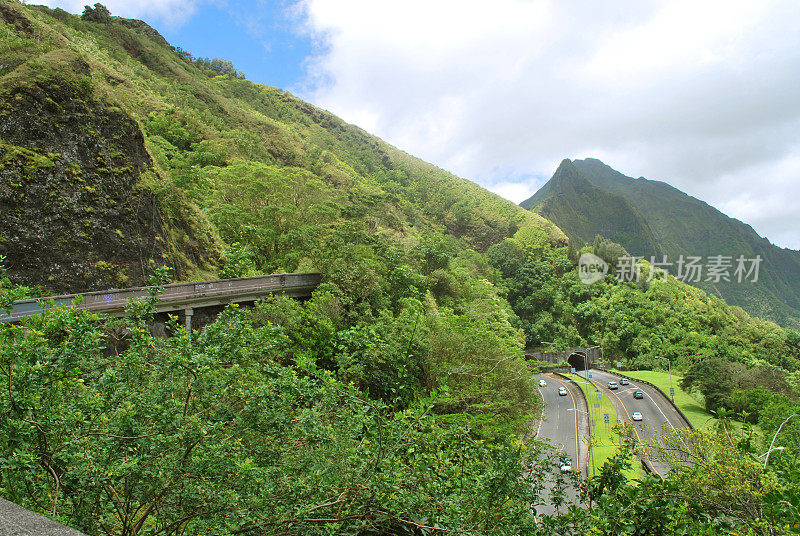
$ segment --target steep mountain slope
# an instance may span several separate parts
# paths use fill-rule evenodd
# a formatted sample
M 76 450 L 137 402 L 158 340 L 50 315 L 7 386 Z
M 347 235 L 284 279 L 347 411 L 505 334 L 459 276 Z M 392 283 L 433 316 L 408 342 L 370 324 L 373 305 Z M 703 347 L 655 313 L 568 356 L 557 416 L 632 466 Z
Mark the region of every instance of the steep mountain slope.
M 731 256 L 734 260 L 741 255 L 748 260 L 760 255 L 762 259 L 757 282 L 730 280 L 717 282 L 702 280 L 694 284 L 710 293 L 724 297 L 728 303 L 740 306 L 754 315 L 770 319 L 797 328 L 800 321 L 800 253 L 773 245 L 765 238 L 761 237 L 747 224 L 729 217 L 707 204 L 663 182 L 625 176 L 597 159 L 574 160 L 573 165 L 588 182 L 607 195 L 621 197 L 642 216 L 653 235 L 657 250 L 667 256 L 667 262 L 675 262 L 681 255 L 701 257 L 705 260 L 712 256 Z M 623 234 L 611 238 L 602 231 L 609 226 L 605 218 L 621 224 L 629 218 L 615 209 L 604 209 L 597 217 L 595 225 L 588 228 L 556 215 L 549 216 L 570 235 L 578 228 L 585 237 L 594 231 L 623 245 L 632 254 L 650 258 L 648 248 Z M 560 204 L 569 205 L 576 214 L 585 211 L 597 212 L 603 205 L 588 206 L 585 197 L 573 195 L 560 200 Z M 553 197 L 546 184 L 532 199 L 537 201 L 538 212 L 547 216 L 545 200 Z M 522 206 L 530 206 L 530 199 Z
M 231 307 L 206 331 L 190 333 L 174 324 L 174 338 L 154 338 L 142 327 L 144 308 L 128 319 L 125 348 L 103 348 L 111 326 L 101 318 L 58 309 L 0 329 L 0 369 L 14 372 L 0 402 L 0 437 L 1 458 L 21 461 L 0 464 L 0 495 L 26 507 L 46 512 L 87 533 L 279 533 L 290 527 L 291 534 L 399 534 L 398 519 L 425 519 L 454 533 L 497 531 L 510 512 L 509 501 L 493 501 L 497 495 L 518 497 L 520 523 L 531 519 L 532 485 L 520 477 L 533 462 L 504 457 L 533 415 L 538 403 L 523 355 L 523 334 L 483 250 L 512 235 L 532 251 L 565 250 L 566 238 L 554 224 L 469 182 L 405 154 L 361 130 L 282 91 L 245 81 L 227 61 L 196 60 L 173 48 L 144 23 L 113 18 L 97 3 L 88 17 L 0 0 L 0 249 L 12 281 L 41 286 L 45 292 L 137 284 L 162 264 L 174 267 L 180 280 L 211 275 L 234 277 L 261 272 L 320 270 L 324 279 L 309 301 L 265 300 L 253 309 Z M 492 486 L 466 495 L 449 484 L 458 479 L 428 463 L 431 455 L 443 464 L 478 476 L 494 459 L 517 491 Z M 295 440 L 285 434 L 313 412 L 322 426 Z M 474 471 L 463 460 L 464 432 L 487 441 L 469 441 L 480 449 Z M 0 267 L 0 302 L 19 294 Z M 50 429 L 35 437 L 23 419 L 33 414 Z M 324 505 L 355 482 L 358 499 Z M 341 523 L 312 515 L 334 506 Z M 449 501 L 447 487 L 477 508 Z M 399 448 L 397 462 L 385 456 L 390 442 Z M 445 485 L 429 485 L 431 466 Z M 421 463 L 409 455 L 409 440 L 419 450 Z M 421 479 L 411 477 L 405 466 L 419 469 Z M 344 469 L 343 458 L 354 461 L 353 472 Z M 332 405 L 318 406 L 325 391 Z M 429 449 L 415 431 L 431 438 Z M 390 504 L 389 494 L 406 504 Z
M 4 45 L 0 50 L 0 249 L 12 279 L 53 292 L 138 284 L 160 263 L 172 266 L 180 280 L 212 275 L 234 255 L 248 257 L 251 271 L 318 269 L 320 244 L 345 226 L 412 248 L 427 233 L 447 233 L 466 247 L 482 250 L 525 227 L 538 228 L 556 244 L 565 237 L 554 225 L 475 185 L 412 157 L 357 128 L 281 90 L 248 82 L 228 62 L 199 60 L 173 48 L 146 23 L 96 13 L 89 20 L 62 11 L 1 0 L 0 7 Z
M 630 250 L 640 251 L 648 256 L 660 254 L 660 249 L 654 235 L 642 215 L 622 196 L 610 193 L 595 186 L 585 178 L 569 159 L 564 159 L 551 179 L 534 196 L 520 204 L 523 208 L 535 211 L 557 224 L 572 240 L 581 245 L 592 244 L 596 235 L 601 235 L 625 246 Z

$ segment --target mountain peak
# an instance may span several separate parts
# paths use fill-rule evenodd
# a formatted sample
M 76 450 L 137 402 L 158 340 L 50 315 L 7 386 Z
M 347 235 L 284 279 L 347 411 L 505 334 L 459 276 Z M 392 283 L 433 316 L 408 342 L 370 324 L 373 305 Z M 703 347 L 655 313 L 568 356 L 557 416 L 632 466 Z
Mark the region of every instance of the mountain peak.
M 562 174 L 575 175 L 583 175 L 579 169 L 572 160 L 568 159 L 563 159 L 555 171 L 554 176 L 557 176 Z
M 596 158 L 564 160 L 550 181 L 529 200 L 521 205 L 550 219 L 572 238 L 590 244 L 594 234 L 600 234 L 622 245 L 633 255 L 649 257 L 651 251 L 662 252 L 666 263 L 675 262 L 682 256 L 693 256 L 707 259 L 722 255 L 735 259 L 739 256 L 748 259 L 762 258 L 763 265 L 757 285 L 746 285 L 734 280 L 711 283 L 699 280 L 695 285 L 709 292 L 720 293 L 731 305 L 740 305 L 753 315 L 770 318 L 783 324 L 797 326 L 800 308 L 800 289 L 795 282 L 800 279 L 800 256 L 797 252 L 780 250 L 758 235 L 749 225 L 729 217 L 703 201 L 690 196 L 665 182 L 640 177 L 636 178 L 623 174 Z M 592 186 L 586 187 L 584 181 Z
M 524 208 L 535 211 L 556 223 L 570 229 L 566 234 L 577 244 L 591 244 L 598 234 L 637 251 L 645 252 L 649 256 L 661 253 L 655 237 L 642 215 L 623 197 L 606 191 L 593 184 L 573 161 L 565 159 L 560 164 L 550 180 L 532 197 L 520 204 Z M 592 164 L 605 165 L 596 159 Z
M 532 210 L 549 195 L 564 196 L 588 194 L 593 188 L 592 184 L 588 181 L 570 159 L 563 159 L 550 180 L 533 196 L 519 205 L 524 208 Z
M 571 178 L 576 176 L 580 176 L 581 174 L 577 167 L 573 163 L 570 159 L 564 159 L 559 165 L 555 172 L 553 176 L 554 179 L 561 179 L 565 177 Z

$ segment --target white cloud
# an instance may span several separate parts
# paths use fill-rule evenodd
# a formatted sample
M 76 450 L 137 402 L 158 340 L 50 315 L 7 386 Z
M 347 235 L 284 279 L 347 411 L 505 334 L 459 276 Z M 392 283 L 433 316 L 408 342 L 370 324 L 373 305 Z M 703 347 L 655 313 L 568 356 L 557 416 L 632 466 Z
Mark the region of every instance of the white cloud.
M 800 179 L 800 144 L 797 144 L 787 157 L 758 164 L 747 170 L 748 181 L 742 181 L 740 176 L 723 176 L 720 181 L 728 181 L 727 187 L 730 197 L 722 201 L 717 208 L 726 213 L 738 215 L 739 219 L 750 224 L 757 230 L 761 228 L 768 228 L 773 231 L 768 237 L 775 243 L 796 249 L 800 248 L 798 233 L 797 192 Z M 770 187 L 762 188 L 760 184 L 760 177 L 769 177 Z M 792 199 L 785 199 L 786 192 L 794 192 Z
M 157 20 L 173 27 L 179 26 L 191 17 L 195 12 L 199 4 L 198 0 L 102 0 L 101 3 L 107 7 L 112 15 L 149 21 Z M 71 13 L 82 13 L 85 5 L 93 6 L 97 0 L 34 0 L 30 3 L 45 5 L 52 8 L 60 8 Z
M 539 181 L 535 182 L 529 181 L 522 182 L 504 181 L 492 182 L 492 191 L 507 199 L 516 199 L 525 200 L 532 196 L 540 186 L 544 184 L 545 181 Z
M 596 156 L 624 172 L 665 180 L 739 218 L 779 244 L 800 248 L 800 215 L 794 211 L 800 191 L 800 170 L 784 164 L 800 157 L 796 134 L 800 129 L 800 3 L 790 0 L 753 2 L 738 0 L 635 2 L 558 2 L 554 0 L 430 1 L 379 2 L 362 0 L 304 0 L 305 27 L 322 45 L 310 62 L 307 98 L 413 154 L 480 183 L 517 202 L 542 183 L 563 157 Z

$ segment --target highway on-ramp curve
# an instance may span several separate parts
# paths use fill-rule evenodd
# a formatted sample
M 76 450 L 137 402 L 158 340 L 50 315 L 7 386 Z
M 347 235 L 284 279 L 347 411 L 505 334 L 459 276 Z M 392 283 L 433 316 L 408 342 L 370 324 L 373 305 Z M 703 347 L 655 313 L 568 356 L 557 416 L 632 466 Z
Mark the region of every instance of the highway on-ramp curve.
M 616 410 L 618 419 L 633 425 L 640 440 L 645 441 L 657 439 L 663 433 L 668 433 L 677 428 L 688 427 L 688 424 L 669 402 L 664 399 L 664 395 L 650 386 L 630 379 L 629 385 L 621 385 L 621 377 L 612 374 L 593 369 L 590 372 L 593 380 L 603 394 L 609 397 Z M 668 468 L 665 464 L 651 461 L 651 466 L 661 477 L 666 477 Z M 643 417 L 642 421 L 633 421 L 632 416 L 634 412 L 640 412 Z M 615 381 L 619 384 L 619 388 L 614 390 L 607 389 L 610 381 Z M 634 392 L 638 390 L 643 391 L 644 399 L 634 399 Z
M 547 439 L 556 448 L 557 452 L 570 460 L 574 470 L 585 470 L 586 449 L 582 431 L 588 426 L 584 404 L 579 390 L 569 382 L 551 375 L 534 375 L 540 393 L 545 404 L 536 435 L 540 439 Z M 573 501 L 577 502 L 578 492 L 574 489 L 569 489 L 568 494 Z M 558 471 L 561 465 L 560 456 L 553 458 L 554 470 Z M 537 509 L 543 514 L 552 514 L 554 510 L 550 507 Z M 559 396 L 558 391 L 561 386 L 567 388 L 567 396 Z M 544 380 L 548 384 L 544 387 L 539 386 L 539 380 Z

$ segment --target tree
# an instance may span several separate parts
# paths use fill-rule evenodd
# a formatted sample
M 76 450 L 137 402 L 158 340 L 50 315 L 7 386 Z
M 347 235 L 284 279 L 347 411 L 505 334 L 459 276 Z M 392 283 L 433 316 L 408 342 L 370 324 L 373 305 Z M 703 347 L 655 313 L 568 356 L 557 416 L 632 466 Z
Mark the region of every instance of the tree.
M 0 325 L 0 371 L 5 379 L 0 398 L 0 495 L 29 508 L 52 515 L 89 534 L 119 534 L 280 533 L 290 535 L 367 534 L 411 534 L 422 526 L 460 534 L 529 534 L 534 527 L 529 505 L 539 501 L 535 492 L 542 489 L 543 472 L 523 469 L 543 466 L 544 450 L 527 448 L 501 436 L 490 442 L 477 441 L 459 427 L 443 428 L 431 414 L 432 400 L 408 397 L 406 410 L 396 411 L 317 366 L 313 347 L 294 347 L 295 363 L 284 365 L 274 359 L 289 343 L 282 327 L 266 322 L 252 322 L 248 312 L 230 308 L 201 334 L 188 335 L 175 319 L 172 339 L 154 338 L 145 327 L 150 308 L 144 302 L 122 323 L 128 336 L 125 349 L 105 350 L 109 325 L 101 317 L 59 307 L 19 325 Z M 368 330 L 345 330 L 337 339 L 348 356 L 368 352 L 374 338 Z M 378 346 L 408 348 L 407 329 L 416 315 L 406 315 L 378 337 Z M 313 315 L 330 304 L 298 305 Z M 412 386 L 402 374 L 396 382 Z M 403 366 L 402 355 L 392 366 Z M 403 335 L 395 341 L 394 327 Z
M 87 5 L 86 5 L 80 19 L 99 23 L 107 23 L 111 21 L 111 15 L 109 10 L 102 3 L 95 3 L 93 8 Z
M 9 309 L 15 300 L 24 299 L 30 297 L 33 292 L 29 287 L 13 284 L 7 276 L 5 265 L 5 256 L 0 255 L 0 310 Z

